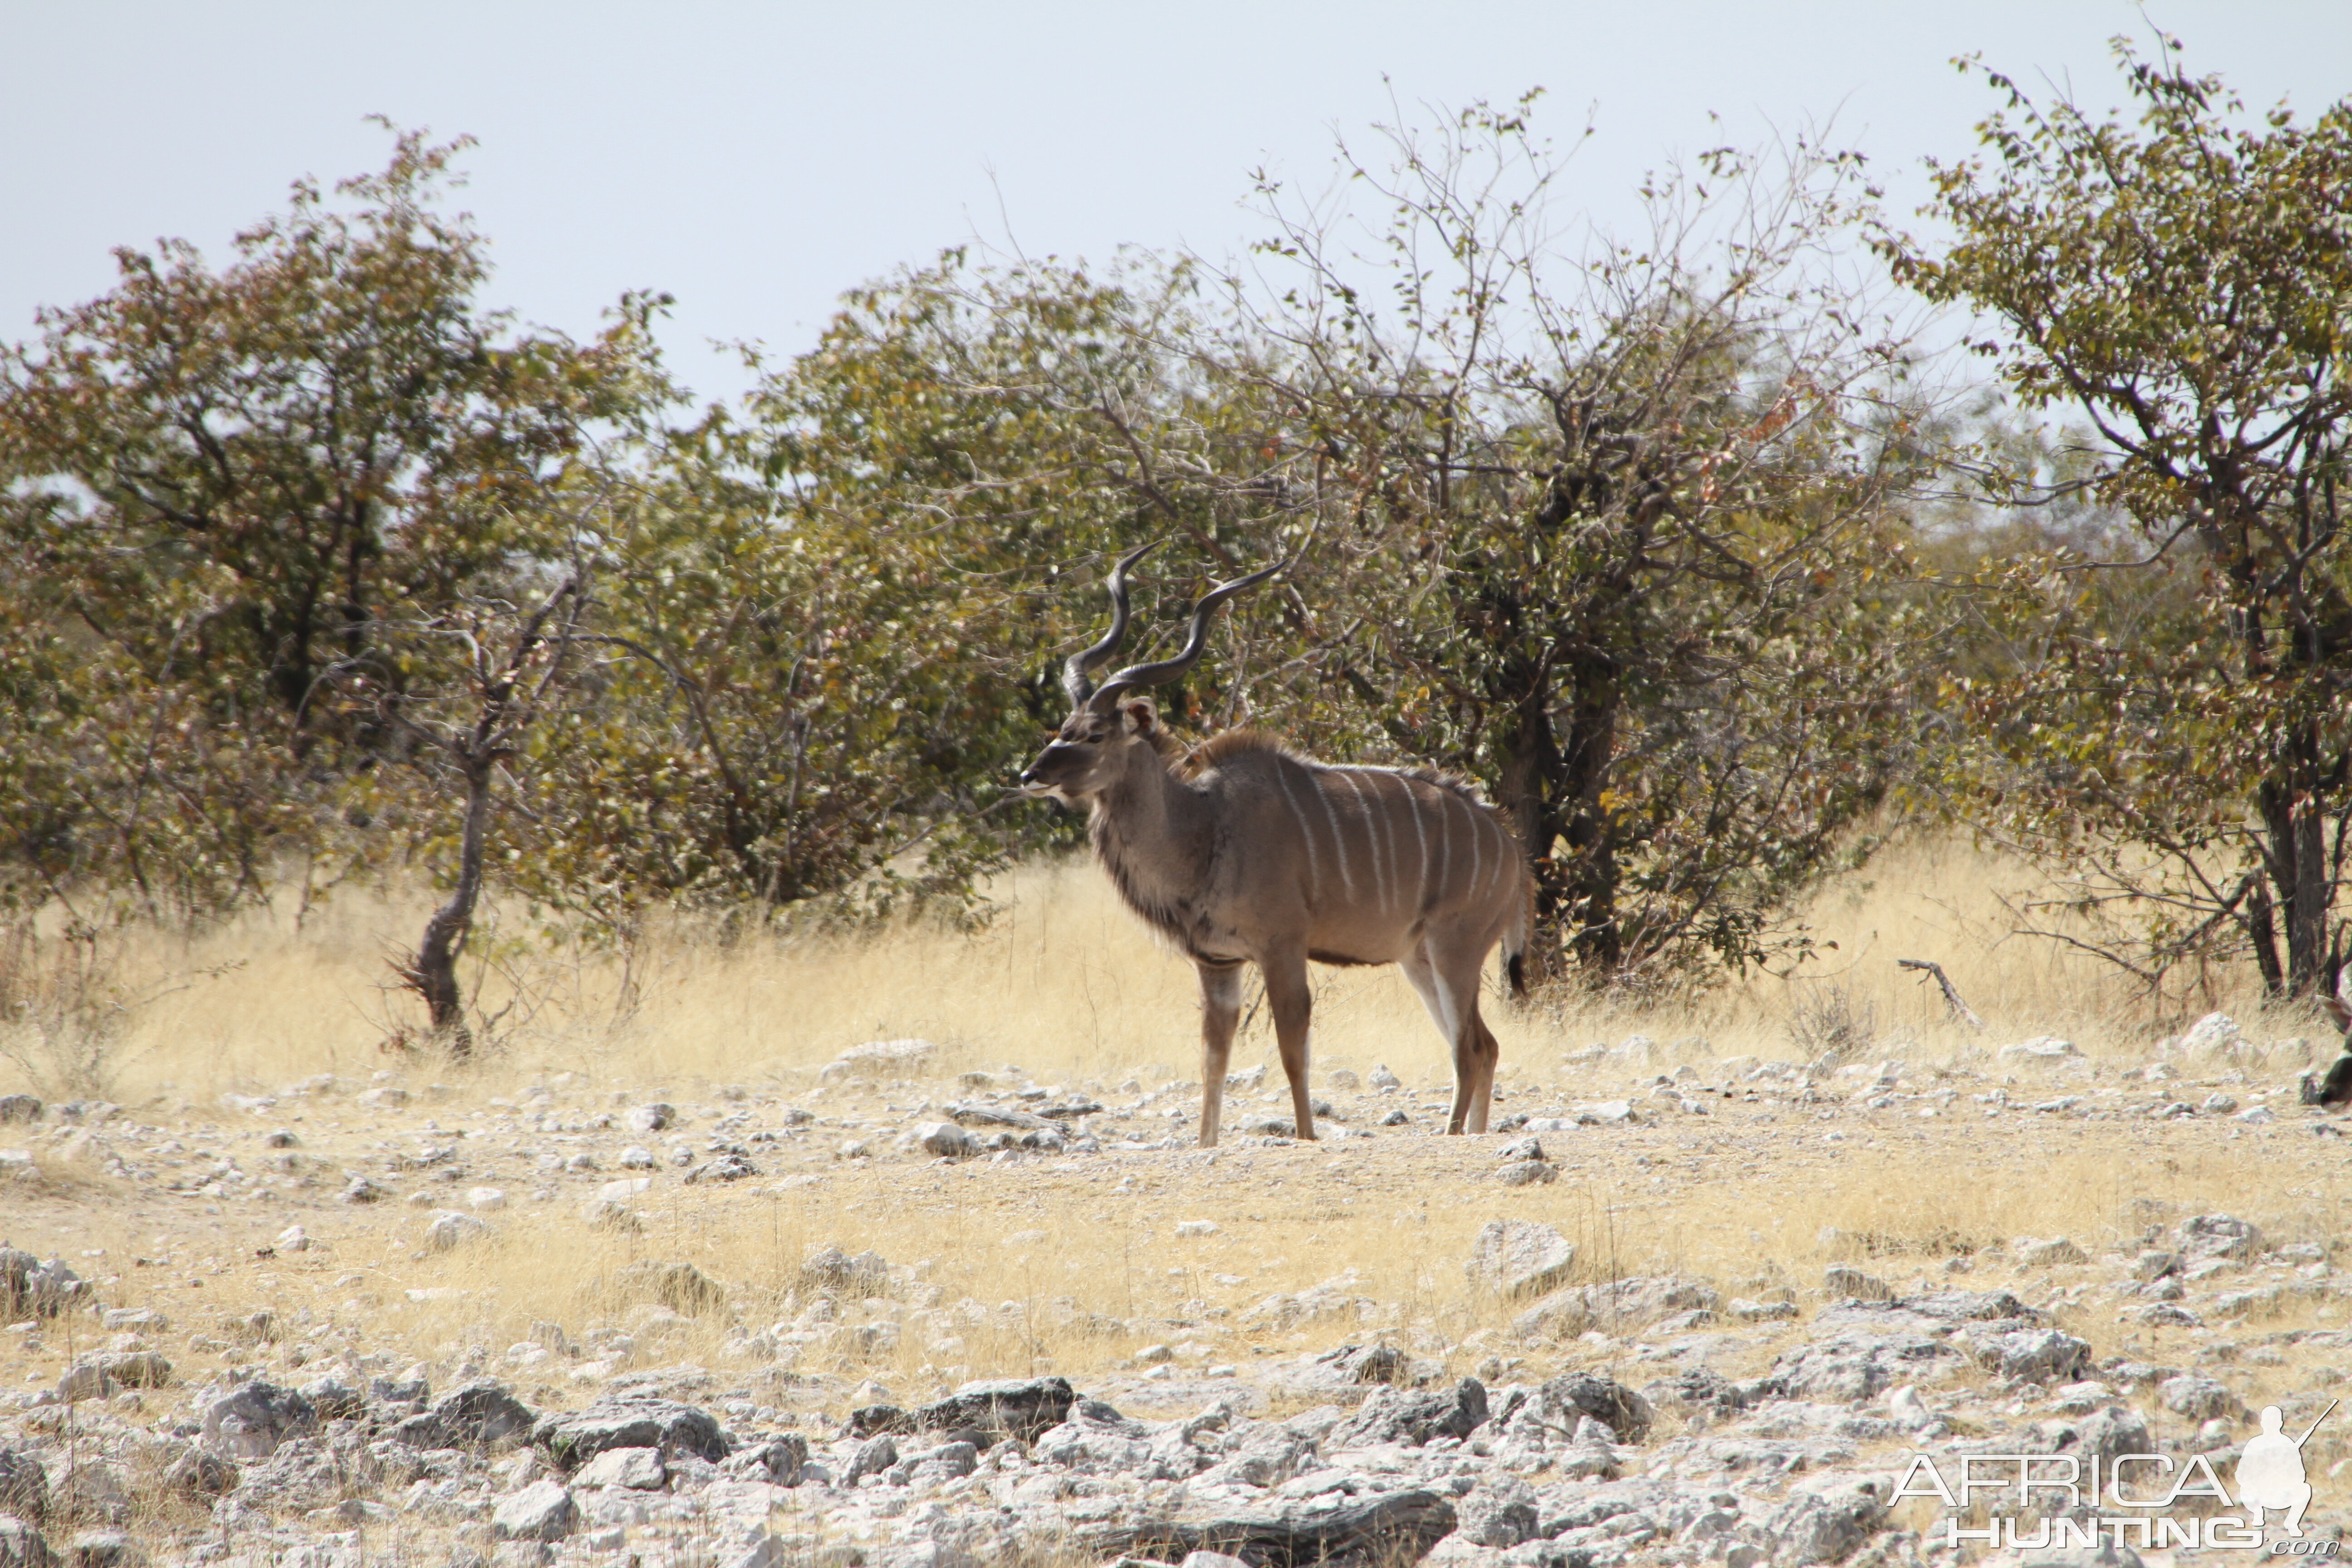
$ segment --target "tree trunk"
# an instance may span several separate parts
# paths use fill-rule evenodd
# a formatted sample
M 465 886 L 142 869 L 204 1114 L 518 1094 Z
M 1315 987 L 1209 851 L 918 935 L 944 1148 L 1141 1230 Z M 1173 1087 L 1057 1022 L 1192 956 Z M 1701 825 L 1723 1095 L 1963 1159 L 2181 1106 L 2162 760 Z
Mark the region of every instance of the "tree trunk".
M 1550 718 L 1550 690 L 1539 667 L 1529 665 L 1512 670 L 1507 679 L 1515 687 L 1507 733 L 1501 738 L 1497 801 L 1511 815 L 1524 858 L 1536 880 L 1536 932 L 1526 955 L 1528 982 L 1536 987 L 1559 977 L 1564 951 L 1558 928 L 1562 897 L 1559 866 L 1550 850 L 1565 827 L 1558 785 L 1561 772 L 1561 757 Z
M 1588 662 L 1570 668 L 1571 690 L 1567 742 L 1559 756 L 1554 795 L 1570 857 L 1559 878 L 1556 917 L 1567 922 L 1569 949 L 1591 980 L 1607 980 L 1614 975 L 1623 962 L 1623 941 L 1616 907 L 1620 874 L 1615 842 L 1601 799 L 1614 756 L 1617 716 L 1622 697 L 1613 671 Z
M 2279 774 L 2259 787 L 2259 806 L 2267 845 L 2266 859 L 2286 941 L 2285 994 L 2307 996 L 2324 986 L 2331 955 L 2328 942 L 2333 888 L 2326 850 L 2326 819 L 2318 789 L 2319 739 L 2307 725 L 2294 734 Z
M 491 795 L 492 760 L 485 758 L 466 762 L 467 805 L 457 879 L 450 896 L 428 921 L 415 962 L 404 976 L 426 1002 L 435 1039 L 446 1042 L 453 1056 L 461 1059 L 470 1057 L 474 1042 L 465 1020 L 463 1000 L 456 966 L 469 932 L 482 879 L 485 843 Z

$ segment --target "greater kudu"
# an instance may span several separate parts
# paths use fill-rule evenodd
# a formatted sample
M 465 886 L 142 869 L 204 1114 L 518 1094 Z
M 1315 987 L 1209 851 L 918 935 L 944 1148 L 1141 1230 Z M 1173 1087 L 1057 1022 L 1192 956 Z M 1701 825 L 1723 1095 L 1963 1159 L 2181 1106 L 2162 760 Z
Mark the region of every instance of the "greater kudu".
M 1326 764 L 1297 756 L 1263 732 L 1231 731 L 1187 753 L 1169 737 L 1143 688 L 1178 677 L 1201 657 L 1213 611 L 1226 599 L 1275 574 L 1277 565 L 1217 586 L 1194 605 L 1185 647 L 1172 659 L 1122 668 L 1096 688 L 1089 674 L 1118 652 L 1130 615 L 1125 575 L 1143 549 L 1118 561 L 1108 579 L 1113 621 L 1101 641 L 1066 660 L 1064 681 L 1074 710 L 1020 781 L 1032 793 L 1088 806 L 1094 850 L 1129 907 L 1196 963 L 1203 1007 L 1202 1147 L 1216 1144 L 1228 1058 L 1240 1011 L 1242 964 L 1258 965 L 1291 1091 L 1297 1135 L 1314 1138 L 1308 1080 L 1309 989 L 1306 964 L 1400 964 L 1453 1049 L 1455 1086 L 1448 1132 L 1485 1132 L 1499 1046 L 1479 1015 L 1479 982 L 1486 956 L 1501 941 L 1513 994 L 1525 995 L 1523 960 L 1532 911 L 1532 880 L 1509 825 L 1464 781 L 1430 770 Z

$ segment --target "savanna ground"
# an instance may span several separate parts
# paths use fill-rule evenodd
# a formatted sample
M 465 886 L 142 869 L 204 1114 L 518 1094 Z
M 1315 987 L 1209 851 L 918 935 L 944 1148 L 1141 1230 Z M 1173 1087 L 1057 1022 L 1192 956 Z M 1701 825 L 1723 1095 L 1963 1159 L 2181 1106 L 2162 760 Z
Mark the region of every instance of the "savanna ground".
M 92 1277 L 107 1308 L 154 1308 L 170 1325 L 149 1333 L 190 1386 L 242 1365 L 291 1383 L 333 1360 L 388 1374 L 421 1362 L 436 1388 L 486 1371 L 542 1406 L 578 1404 L 633 1365 L 707 1366 L 709 1402 L 825 1429 L 880 1387 L 908 1405 L 966 1378 L 1055 1371 L 1127 1406 L 1180 1395 L 1158 1360 L 1196 1381 L 1379 1333 L 1458 1373 L 1529 1380 L 1633 1354 L 1604 1333 L 1546 1349 L 1505 1334 L 1517 1307 L 1476 1293 L 1462 1268 L 1476 1231 L 1496 1217 L 1543 1220 L 1577 1241 L 1579 1279 L 1671 1271 L 1708 1277 L 1728 1294 L 1810 1300 L 1826 1265 L 1863 1244 L 1896 1289 L 1968 1268 L 1972 1288 L 2007 1284 L 2106 1355 L 2234 1370 L 2249 1401 L 2331 1392 L 2342 1373 L 2294 1352 L 2231 1350 L 2232 1328 L 2129 1324 L 2094 1288 L 2153 1226 L 2221 1210 L 2333 1254 L 2351 1187 L 2340 1140 L 2313 1136 L 2289 1067 L 2186 1067 L 2163 1093 L 2192 1103 L 2221 1091 L 2279 1118 L 2038 1115 L 2030 1105 L 2065 1093 L 2130 1111 L 2147 1093 L 2126 1078 L 2188 1015 L 2229 1008 L 2254 1039 L 2306 1036 L 2324 1062 L 2333 1037 L 2310 1016 L 2260 1016 L 2251 995 L 2217 989 L 2157 1016 L 2094 963 L 2007 931 L 2000 898 L 2025 885 L 2022 870 L 1948 841 L 1922 840 L 1819 897 L 1808 921 L 1834 947 L 1796 980 L 1759 974 L 1681 1005 L 1617 1012 L 1486 1005 L 1504 1051 L 1496 1116 L 1632 1096 L 1643 1121 L 1541 1134 L 1560 1179 L 1515 1190 L 1492 1179 L 1503 1137 L 1441 1139 L 1450 1072 L 1423 1009 L 1393 971 L 1318 972 L 1315 1086 L 1357 1138 L 1274 1143 L 1244 1130 L 1286 1106 L 1269 1028 L 1252 1016 L 1233 1068 L 1268 1067 L 1263 1089 L 1228 1096 L 1225 1148 L 1213 1160 L 1192 1150 L 1198 1068 L 1190 966 L 1154 947 L 1086 864 L 1028 870 L 995 889 L 1002 912 L 985 931 L 720 946 L 671 933 L 639 952 L 635 1008 L 617 1022 L 618 966 L 598 959 L 512 958 L 527 991 L 478 1063 L 388 1052 L 384 952 L 421 925 L 418 910 L 362 898 L 119 957 L 133 991 L 179 985 L 127 1015 L 99 1065 L 115 1121 L 0 1128 L 0 1144 L 29 1148 L 37 1172 L 0 1189 L 4 1238 Z M 898 1134 L 972 1093 L 965 1073 L 1100 1100 L 1103 1153 L 948 1163 L 900 1148 Z M 916 1269 L 918 1310 L 782 1355 L 745 1336 L 807 1325 L 803 1259 L 826 1244 Z M 1905 1063 L 1902 1103 L 1874 1110 L 1853 1079 L 1745 1096 L 1728 1058 L 1808 1061 L 1842 1027 L 1860 1064 Z M 610 1280 L 635 1260 L 690 1261 L 730 1290 L 726 1310 L 688 1314 L 615 1299 Z M 0 1373 L 26 1393 L 49 1385 L 100 1331 L 72 1318 L 10 1327 Z M 914 1037 L 940 1048 L 914 1076 L 880 1082 L 819 1076 L 849 1046 Z M 1334 1281 L 1384 1317 L 1284 1322 L 1250 1306 Z M 445 1252 L 423 1245 L 429 1210 L 467 1209 L 475 1188 L 498 1190 L 489 1235 Z M 2038 1035 L 2072 1038 L 2088 1059 L 2057 1073 L 1997 1062 L 1995 1047 Z M 734 1141 L 760 1174 L 689 1185 L 673 1159 Z M 1898 958 L 1940 961 L 1989 1027 L 1972 1032 Z M 59 1099 L 55 1058 L 22 1041 L 0 1084 Z M 586 1209 L 609 1181 L 645 1176 L 635 1227 L 593 1224 Z M 2066 1236 L 2094 1262 L 2025 1272 L 2003 1242 Z M 1696 1116 L 1642 1098 L 1679 1061 L 1690 1083 L 1728 1089 Z M 1658 1066 L 1584 1058 L 1638 1032 L 1661 1044 Z M 627 1108 L 672 1102 L 679 1127 L 634 1132 Z M 2252 1327 L 2345 1326 L 2316 1302 Z M 389 1190 L 373 1205 L 338 1201 L 353 1174 Z M 512 1353 L 562 1327 L 575 1355 Z M 1384 1064 L 1403 1081 L 1386 1094 L 1347 1084 Z M 631 1143 L 656 1156 L 649 1172 L 616 1167 Z M 2347 1451 L 2322 1434 L 2313 1479 Z

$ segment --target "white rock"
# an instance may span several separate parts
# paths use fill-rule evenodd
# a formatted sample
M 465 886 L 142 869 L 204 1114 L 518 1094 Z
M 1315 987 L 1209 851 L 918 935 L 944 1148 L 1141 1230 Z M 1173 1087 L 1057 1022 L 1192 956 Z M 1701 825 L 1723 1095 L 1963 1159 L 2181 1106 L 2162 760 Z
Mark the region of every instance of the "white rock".
M 2050 1065 L 2064 1061 L 2082 1059 L 2083 1054 L 2073 1042 L 2059 1037 L 2043 1036 L 2000 1047 L 1996 1054 L 1997 1060 L 2022 1065 Z
M 577 1514 L 571 1491 L 554 1480 L 541 1480 L 499 1500 L 490 1520 L 495 1539 L 552 1542 L 563 1539 L 569 1532 Z
M 2014 1253 L 2021 1265 L 2035 1268 L 2082 1264 L 2090 1261 L 2084 1251 L 2069 1238 L 2060 1237 L 2044 1240 L 2020 1237 L 2013 1247 Z
M 470 1241 L 485 1238 L 492 1234 L 492 1227 L 486 1222 L 460 1211 L 436 1210 L 426 1228 L 425 1246 L 431 1251 L 447 1251 Z
M 1195 1237 L 1211 1236 L 1218 1233 L 1220 1227 L 1215 1222 L 1205 1219 L 1181 1221 L 1175 1226 L 1175 1235 L 1180 1237 Z
M 304 1227 L 299 1225 L 290 1225 L 277 1237 L 273 1245 L 280 1252 L 294 1253 L 308 1250 L 312 1243 Z
M 507 1207 L 507 1195 L 502 1189 L 478 1185 L 468 1190 L 467 1198 L 469 1207 L 478 1211 L 493 1211 Z
M 641 1194 L 649 1190 L 652 1184 L 652 1178 L 635 1177 L 616 1179 L 601 1184 L 597 1195 L 602 1199 L 621 1202 Z
M 1375 1064 L 1366 1081 L 1375 1089 L 1393 1089 L 1402 1087 L 1402 1080 L 1383 1064 Z
M 666 1102 L 653 1102 L 630 1108 L 625 1118 L 625 1125 L 632 1131 L 641 1132 L 657 1131 L 668 1127 L 677 1120 L 675 1107 Z
M 939 1047 L 931 1042 L 917 1038 L 870 1041 L 850 1048 L 819 1071 L 821 1081 L 902 1078 L 919 1071 L 938 1054 Z
M 2179 1039 L 2177 1049 L 2179 1055 L 2192 1058 L 2230 1058 L 2239 1054 L 2242 1042 L 2242 1033 L 2239 1026 L 2226 1014 L 2215 1011 L 2198 1019 Z
M 1564 1282 L 1575 1257 L 1575 1247 L 1555 1227 L 1524 1220 L 1506 1219 L 1487 1222 L 1477 1236 L 1465 1271 L 1474 1286 L 1508 1296 L 1540 1294 Z
M 624 1150 L 617 1159 L 621 1168 L 647 1170 L 657 1168 L 657 1160 L 649 1149 L 640 1145 L 634 1145 Z
M 932 1155 L 954 1158 L 966 1158 L 979 1152 L 976 1142 L 965 1129 L 952 1121 L 919 1123 L 913 1131 L 914 1142 L 919 1148 Z
M 622 1447 L 604 1450 L 581 1468 L 572 1478 L 572 1484 L 579 1487 L 619 1487 L 645 1490 L 659 1489 L 666 1485 L 667 1471 L 660 1449 L 654 1447 Z

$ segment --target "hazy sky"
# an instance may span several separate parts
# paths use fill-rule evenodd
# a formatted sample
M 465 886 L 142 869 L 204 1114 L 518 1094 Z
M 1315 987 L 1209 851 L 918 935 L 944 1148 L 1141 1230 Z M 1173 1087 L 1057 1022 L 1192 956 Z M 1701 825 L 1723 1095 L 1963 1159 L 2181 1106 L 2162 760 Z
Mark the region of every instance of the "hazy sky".
M 680 301 L 667 337 L 679 369 L 704 393 L 732 391 L 741 378 L 705 341 L 752 337 L 788 350 L 809 342 L 842 289 L 955 242 L 1012 233 L 1029 254 L 1104 256 L 1121 242 L 1230 254 L 1256 230 L 1241 205 L 1255 165 L 1319 183 L 1336 130 L 1358 134 L 1399 100 L 1452 106 L 1548 88 L 1542 123 L 1567 142 L 1592 108 L 1600 133 L 1578 153 L 1566 195 L 1603 218 L 1627 214 L 1641 173 L 1671 155 L 1829 117 L 1897 194 L 1916 193 L 1922 154 L 1962 154 L 1990 96 L 1948 63 L 1968 51 L 2023 79 L 2058 79 L 2103 106 L 2122 98 L 2105 40 L 2160 24 L 2258 107 L 2285 95 L 2306 116 L 2352 89 L 2352 5 L 2341 0 L 2169 0 L 2148 10 L 2103 0 L 1946 5 L 1614 0 L 1611 3 L 1084 4 L 402 4 L 0 0 L 0 337 L 25 336 L 37 304 L 78 302 L 110 287 L 111 246 L 184 236 L 221 260 L 236 228 L 280 205 L 294 176 L 336 177 L 381 166 L 388 142 L 365 115 L 479 138 L 459 200 L 495 242 L 494 301 L 583 334 L 625 289 L 661 288 Z

